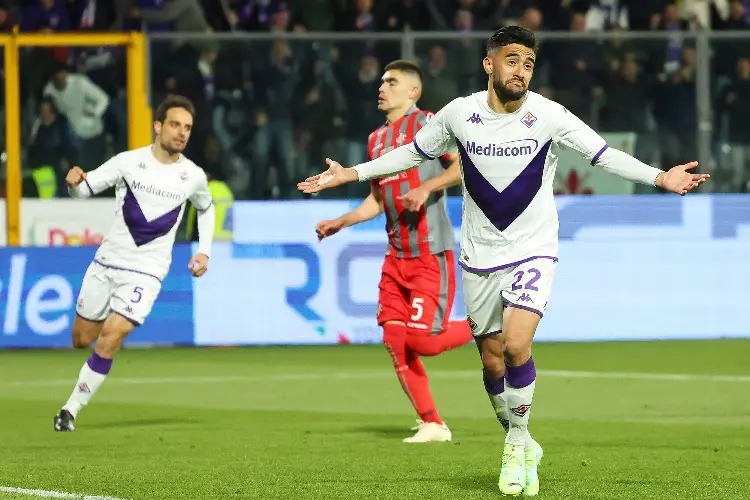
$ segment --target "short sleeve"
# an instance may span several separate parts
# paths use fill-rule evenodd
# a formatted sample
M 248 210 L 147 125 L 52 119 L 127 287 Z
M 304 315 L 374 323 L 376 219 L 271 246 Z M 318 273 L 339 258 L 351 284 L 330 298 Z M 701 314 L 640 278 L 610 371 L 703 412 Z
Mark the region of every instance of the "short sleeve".
M 201 172 L 201 176 L 196 190 L 189 198 L 189 200 L 196 209 L 201 212 L 207 210 L 213 204 L 212 196 L 209 190 L 207 178 L 205 173 Z
M 107 161 L 99 167 L 92 171 L 86 173 L 86 177 L 84 182 L 90 191 L 90 195 L 96 195 L 115 185 L 122 176 L 124 165 L 125 156 L 120 153 Z

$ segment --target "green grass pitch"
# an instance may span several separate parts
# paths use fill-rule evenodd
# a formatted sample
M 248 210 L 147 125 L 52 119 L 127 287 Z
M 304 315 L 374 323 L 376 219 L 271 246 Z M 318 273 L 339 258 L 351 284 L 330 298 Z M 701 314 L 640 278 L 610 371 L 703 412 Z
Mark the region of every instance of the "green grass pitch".
M 426 361 L 438 407 L 454 434 L 453 444 L 402 445 L 415 419 L 381 346 L 331 346 L 327 347 L 291 347 L 125 350 L 119 355 L 104 386 L 79 416 L 76 433 L 54 433 L 51 419 L 68 396 L 87 353 L 82 351 L 0 351 L 0 487 L 37 489 L 139 500 L 326 499 L 502 499 L 496 486 L 503 435 L 484 392 L 475 346 L 468 346 Z M 666 499 L 707 500 L 750 499 L 750 340 L 536 344 L 534 354 L 539 373 L 530 429 L 546 451 L 542 464 L 540 500 Z M 0 500 L 35 498 L 5 490 Z

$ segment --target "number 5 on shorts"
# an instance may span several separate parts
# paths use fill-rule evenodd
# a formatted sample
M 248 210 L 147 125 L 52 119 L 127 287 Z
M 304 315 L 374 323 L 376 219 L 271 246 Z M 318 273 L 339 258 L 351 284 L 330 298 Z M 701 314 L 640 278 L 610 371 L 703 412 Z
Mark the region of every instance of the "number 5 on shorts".
M 131 302 L 134 303 L 139 303 L 142 298 L 143 287 L 137 286 L 135 288 L 134 286 L 133 294 L 131 298 Z
M 424 311 L 423 306 L 424 298 L 419 297 L 415 297 L 412 302 L 412 307 L 415 311 L 411 318 L 412 321 L 416 321 L 420 320 L 423 315 Z

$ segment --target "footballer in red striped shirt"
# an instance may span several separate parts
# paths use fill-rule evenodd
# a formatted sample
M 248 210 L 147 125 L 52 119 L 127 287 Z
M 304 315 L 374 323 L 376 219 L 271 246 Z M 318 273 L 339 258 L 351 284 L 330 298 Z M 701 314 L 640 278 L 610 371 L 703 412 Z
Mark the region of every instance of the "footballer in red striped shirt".
M 447 212 L 447 188 L 460 183 L 460 171 L 456 153 L 450 153 L 405 172 L 371 181 L 371 193 L 358 208 L 334 220 L 321 221 L 315 229 L 321 240 L 346 227 L 369 220 L 385 213 L 388 244 L 380 282 L 377 321 L 384 331 L 383 342 L 391 357 L 398 379 L 418 416 L 416 434 L 403 440 L 408 444 L 452 440 L 451 432 L 440 417 L 430 391 L 428 378 L 420 357 L 436 355 L 467 343 L 473 338 L 467 321 L 449 322 L 455 291 L 455 239 L 452 225 Z M 368 137 L 368 156 L 373 159 L 412 141 L 417 131 L 432 117 L 432 113 L 418 108 L 416 104 L 422 92 L 422 74 L 417 64 L 399 59 L 386 65 L 378 97 L 378 108 L 385 114 L 386 122 Z

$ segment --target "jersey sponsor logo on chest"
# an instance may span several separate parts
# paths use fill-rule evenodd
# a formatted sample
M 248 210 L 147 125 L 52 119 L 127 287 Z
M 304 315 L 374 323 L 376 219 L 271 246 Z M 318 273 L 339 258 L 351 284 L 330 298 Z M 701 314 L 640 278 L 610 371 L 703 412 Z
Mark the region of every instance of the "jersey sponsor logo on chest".
M 151 184 L 147 184 L 133 179 L 130 184 L 130 189 L 135 193 L 140 193 L 152 195 L 172 201 L 178 202 L 182 202 L 186 196 L 185 193 L 181 192 L 165 190 Z
M 466 149 L 467 153 L 479 156 L 508 157 L 514 157 L 531 155 L 538 149 L 538 141 L 534 139 L 520 139 L 522 140 L 511 141 L 503 143 L 482 143 L 471 141 L 467 142 Z

